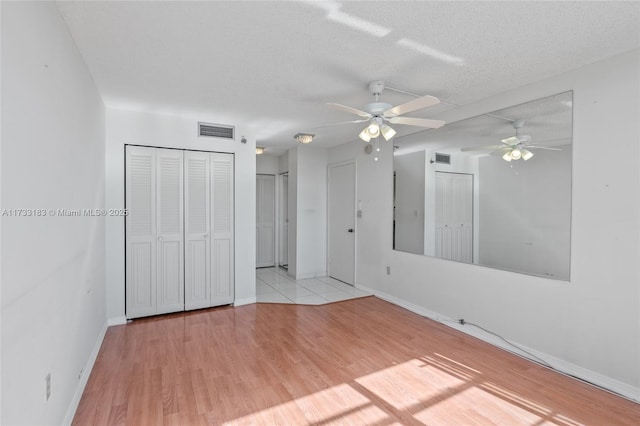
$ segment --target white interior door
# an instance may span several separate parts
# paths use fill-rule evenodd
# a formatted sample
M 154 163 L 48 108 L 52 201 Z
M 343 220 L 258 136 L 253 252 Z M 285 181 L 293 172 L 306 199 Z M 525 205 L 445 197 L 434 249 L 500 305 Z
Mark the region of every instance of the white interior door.
M 185 309 L 189 310 L 209 307 L 211 298 L 211 257 L 210 184 L 210 154 L 206 152 L 194 152 L 185 152 L 185 269 Z
M 473 175 L 441 172 L 436 172 L 436 211 L 435 215 L 436 235 L 436 257 L 469 263 L 473 263 Z
M 234 301 L 234 170 L 234 158 L 232 154 L 210 153 L 210 168 L 212 177 L 211 200 L 212 234 L 211 245 L 211 306 L 229 304 Z
M 288 266 L 288 221 L 289 223 L 288 214 L 288 174 L 283 174 L 281 177 L 280 204 L 279 214 L 280 244 L 280 249 L 279 262 L 280 266 L 287 268 Z
M 356 199 L 355 186 L 356 172 L 355 163 L 349 163 L 329 167 L 328 210 L 328 266 L 329 276 L 354 286 L 355 278 L 355 237 L 356 233 L 355 222 Z
M 126 204 L 129 214 L 125 219 L 126 235 L 126 314 L 128 318 L 147 316 L 155 314 L 157 309 L 156 294 L 156 187 L 156 164 L 155 149 L 126 146 Z
M 275 175 L 268 175 L 258 174 L 256 177 L 256 267 L 268 267 L 275 266 Z

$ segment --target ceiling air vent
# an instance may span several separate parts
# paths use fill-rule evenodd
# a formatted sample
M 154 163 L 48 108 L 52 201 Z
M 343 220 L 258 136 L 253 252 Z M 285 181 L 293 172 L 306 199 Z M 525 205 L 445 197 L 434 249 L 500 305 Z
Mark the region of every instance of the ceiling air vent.
M 198 122 L 198 136 L 203 137 L 212 137 L 228 139 L 234 139 L 234 126 L 230 126 L 214 124 Z
M 435 156 L 435 162 L 441 164 L 450 164 L 450 155 L 448 154 L 436 153 Z

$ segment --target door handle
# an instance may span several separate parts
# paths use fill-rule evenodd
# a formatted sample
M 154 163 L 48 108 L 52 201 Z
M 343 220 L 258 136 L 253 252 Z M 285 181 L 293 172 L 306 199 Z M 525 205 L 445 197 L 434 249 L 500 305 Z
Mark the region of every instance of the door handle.
M 351 228 L 347 230 L 347 232 L 352 233 L 355 231 L 353 230 L 355 229 Z

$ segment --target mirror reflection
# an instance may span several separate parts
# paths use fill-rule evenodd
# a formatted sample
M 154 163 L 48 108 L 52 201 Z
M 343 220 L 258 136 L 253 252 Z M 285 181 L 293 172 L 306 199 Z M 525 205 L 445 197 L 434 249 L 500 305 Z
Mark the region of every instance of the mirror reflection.
M 403 251 L 566 281 L 570 280 L 571 176 L 572 152 L 572 91 L 456 122 L 423 134 L 419 145 L 403 148 L 401 139 L 395 143 L 400 147 L 394 154 L 394 205 L 393 242 L 395 250 Z

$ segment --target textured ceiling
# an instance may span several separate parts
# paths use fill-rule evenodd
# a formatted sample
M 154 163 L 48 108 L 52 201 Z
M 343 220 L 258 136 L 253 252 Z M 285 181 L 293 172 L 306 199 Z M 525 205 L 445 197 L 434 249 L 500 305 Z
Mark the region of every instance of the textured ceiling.
M 325 106 L 329 101 L 361 108 L 373 99 L 366 88 L 370 80 L 384 80 L 388 86 L 421 95 L 432 94 L 452 104 L 462 105 L 640 47 L 640 2 L 430 2 L 400 1 L 354 2 L 316 1 L 106 2 L 61 2 L 57 4 L 90 70 L 107 106 L 190 116 L 216 123 L 248 126 L 255 132 L 257 143 L 277 153 L 295 144 L 292 137 L 295 133 L 309 131 L 318 135 L 314 143 L 326 148 L 356 139 L 362 125 L 358 124 L 313 129 L 323 124 L 359 118 Z M 395 105 L 414 99 L 408 94 L 385 90 L 380 100 Z M 451 106 L 441 105 L 407 115 L 432 118 Z M 399 137 L 422 129 L 416 127 L 395 126 Z

